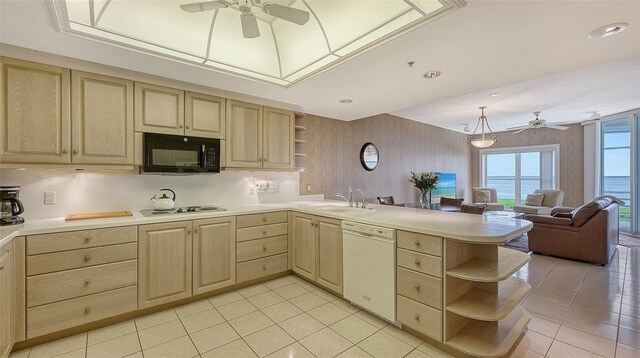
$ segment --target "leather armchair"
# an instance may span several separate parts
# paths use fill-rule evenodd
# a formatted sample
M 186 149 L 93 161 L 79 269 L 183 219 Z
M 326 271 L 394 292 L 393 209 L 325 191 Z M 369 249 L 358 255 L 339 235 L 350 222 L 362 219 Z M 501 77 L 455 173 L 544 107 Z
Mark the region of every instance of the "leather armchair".
M 477 205 L 486 204 L 485 211 L 504 211 L 504 205 L 499 203 L 498 204 L 498 200 L 497 189 L 495 188 L 474 187 L 472 190 L 472 197 L 473 205 Z M 476 191 L 481 190 L 488 191 L 490 194 L 490 198 L 489 202 L 475 202 L 476 196 Z
M 528 214 L 547 215 L 551 214 L 552 209 L 559 206 L 563 204 L 564 193 L 562 190 L 542 189 L 536 189 L 533 194 L 544 194 L 543 202 L 541 206 L 519 205 L 515 205 L 513 211 Z
M 619 238 L 619 207 L 617 201 L 599 197 L 579 208 L 556 207 L 552 209 L 551 214 L 556 216 L 540 215 L 526 215 L 525 219 L 533 222 L 533 228 L 528 234 L 530 250 L 536 253 L 546 254 L 578 260 L 598 263 L 604 265 L 608 264 L 616 249 Z

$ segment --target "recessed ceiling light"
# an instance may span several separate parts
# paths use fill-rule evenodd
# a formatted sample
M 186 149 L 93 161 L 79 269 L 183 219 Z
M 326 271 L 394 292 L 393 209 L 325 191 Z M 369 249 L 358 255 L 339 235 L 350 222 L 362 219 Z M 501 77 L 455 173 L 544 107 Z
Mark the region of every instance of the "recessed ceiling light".
M 617 34 L 625 30 L 630 24 L 623 22 L 618 22 L 620 23 L 615 23 L 602 26 L 594 30 L 588 34 L 588 38 L 600 38 L 609 36 Z
M 430 71 L 423 74 L 423 76 L 424 78 L 429 79 L 433 79 L 438 77 L 442 75 L 442 71 Z
M 499 93 L 491 93 L 490 95 L 491 97 L 495 97 L 499 96 Z
M 350 99 L 341 99 L 337 102 L 344 104 L 348 104 L 354 102 Z

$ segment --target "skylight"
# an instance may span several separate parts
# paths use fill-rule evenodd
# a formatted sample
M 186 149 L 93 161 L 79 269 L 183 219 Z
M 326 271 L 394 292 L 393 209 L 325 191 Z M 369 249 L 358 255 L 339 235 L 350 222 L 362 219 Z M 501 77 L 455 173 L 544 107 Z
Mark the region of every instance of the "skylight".
M 170 0 L 53 0 L 53 10 L 63 32 L 115 44 L 178 61 L 193 63 L 208 68 L 286 87 L 306 79 L 390 39 L 438 17 L 460 8 L 465 3 L 457 0 L 273 0 L 274 3 L 309 12 L 309 20 L 302 26 L 268 15 L 261 11 L 255 11 L 260 35 L 255 38 L 244 38 L 240 18 L 240 9 L 235 5 L 214 10 L 192 13 L 181 10 L 180 5 L 199 2 L 196 0 L 176 1 Z M 254 0 L 253 7 L 267 3 Z

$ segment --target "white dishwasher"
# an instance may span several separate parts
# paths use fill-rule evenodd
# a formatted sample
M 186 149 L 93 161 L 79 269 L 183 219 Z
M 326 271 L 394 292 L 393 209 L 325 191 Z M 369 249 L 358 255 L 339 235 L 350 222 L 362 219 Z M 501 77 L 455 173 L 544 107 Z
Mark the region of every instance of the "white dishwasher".
M 387 228 L 352 222 L 343 221 L 342 225 L 343 233 L 343 294 L 346 299 L 359 306 L 391 322 L 396 322 L 396 305 L 395 286 L 396 282 L 395 239 L 395 230 Z

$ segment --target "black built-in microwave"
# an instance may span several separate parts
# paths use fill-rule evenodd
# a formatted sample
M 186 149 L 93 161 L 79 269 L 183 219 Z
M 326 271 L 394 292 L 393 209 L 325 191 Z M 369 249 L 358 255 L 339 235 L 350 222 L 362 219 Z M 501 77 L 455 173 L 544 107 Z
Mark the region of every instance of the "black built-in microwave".
M 143 165 L 140 169 L 140 173 L 151 174 L 149 173 L 179 174 L 220 173 L 220 140 L 216 139 L 162 134 L 144 133 L 144 154 Z

